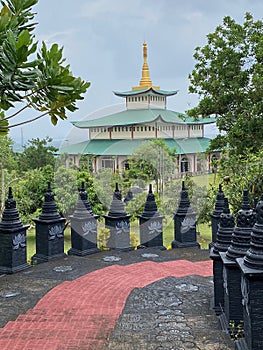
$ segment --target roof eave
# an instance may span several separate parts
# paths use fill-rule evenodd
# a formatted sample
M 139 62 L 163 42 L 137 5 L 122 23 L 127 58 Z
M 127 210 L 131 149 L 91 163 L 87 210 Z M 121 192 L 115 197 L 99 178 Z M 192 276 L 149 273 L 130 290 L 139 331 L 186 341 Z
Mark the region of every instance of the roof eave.
M 123 97 L 127 97 L 133 95 L 139 95 L 147 93 L 152 92 L 158 95 L 167 96 L 172 96 L 178 93 L 179 90 L 168 91 L 153 89 L 155 88 L 150 87 L 150 88 L 139 90 L 132 90 L 124 92 L 114 91 L 113 92 L 116 96 Z

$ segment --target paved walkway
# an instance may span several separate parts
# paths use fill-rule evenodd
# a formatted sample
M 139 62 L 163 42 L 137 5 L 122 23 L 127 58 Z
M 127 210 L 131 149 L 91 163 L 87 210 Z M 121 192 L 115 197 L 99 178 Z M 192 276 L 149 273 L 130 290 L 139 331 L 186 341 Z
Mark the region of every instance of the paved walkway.
M 97 350 L 104 349 L 110 346 L 109 338 L 123 310 L 127 298 L 134 288 L 142 288 L 158 280 L 171 276 L 178 278 L 191 275 L 212 276 L 212 261 L 206 261 L 192 262 L 183 260 L 161 262 L 145 261 L 123 266 L 116 264 L 91 272 L 72 281 L 66 281 L 60 284 L 47 293 L 34 307 L 18 317 L 15 321 L 8 322 L 4 328 L 0 329 L 0 350 L 16 350 L 40 349 L 55 350 L 92 349 Z M 133 346 L 127 347 L 121 349 L 137 349 Z M 220 349 L 231 349 L 229 346 L 217 348 Z M 144 349 L 138 346 L 137 350 Z

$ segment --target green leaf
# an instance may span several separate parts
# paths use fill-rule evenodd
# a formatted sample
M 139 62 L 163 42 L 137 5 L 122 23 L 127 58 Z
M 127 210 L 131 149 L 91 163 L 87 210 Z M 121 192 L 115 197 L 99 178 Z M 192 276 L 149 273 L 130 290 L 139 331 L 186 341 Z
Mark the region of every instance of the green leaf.
M 51 121 L 53 125 L 57 125 L 58 119 L 53 113 L 51 116 Z
M 3 117 L 4 119 L 4 112 L 0 112 L 0 136 L 3 136 L 8 134 L 8 120 L 4 120 Z
M 28 30 L 24 30 L 19 34 L 17 42 L 17 48 L 21 48 L 23 46 L 28 46 L 31 42 L 31 36 Z

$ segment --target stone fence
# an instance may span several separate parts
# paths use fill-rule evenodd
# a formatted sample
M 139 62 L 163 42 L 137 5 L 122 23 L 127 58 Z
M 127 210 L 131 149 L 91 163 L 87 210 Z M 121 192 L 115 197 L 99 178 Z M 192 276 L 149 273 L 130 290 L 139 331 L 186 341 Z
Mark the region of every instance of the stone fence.
M 0 224 L 0 273 L 10 274 L 28 268 L 26 248 L 27 248 L 26 237 L 29 225 L 23 225 L 20 219 L 11 187 L 5 202 L 5 206 Z M 49 183 L 42 208 L 42 212 L 39 218 L 34 219 L 35 225 L 35 236 L 36 252 L 31 258 L 32 263 L 41 263 L 67 256 L 64 252 L 64 235 L 66 220 L 58 212 L 53 193 Z M 84 256 L 99 252 L 97 241 L 98 234 L 97 225 L 98 216 L 93 213 L 84 184 L 82 183 L 74 213 L 70 218 L 71 238 L 71 247 L 66 254 L 71 255 Z M 133 249 L 130 244 L 130 217 L 125 210 L 125 201 L 122 200 L 122 196 L 117 183 L 108 214 L 104 215 L 105 227 L 109 229 L 110 234 L 107 243 L 107 248 L 111 250 L 127 251 Z M 174 239 L 171 243 L 173 248 L 190 247 L 200 247 L 196 240 L 196 215 L 192 209 L 184 183 L 183 181 L 178 206 L 174 213 Z M 140 243 L 139 247 L 152 247 L 162 249 L 166 249 L 163 245 L 163 217 L 158 211 L 151 185 L 150 184 L 143 212 L 139 217 Z
M 244 189 L 242 205 L 236 216 L 236 224 L 233 216 L 230 212 L 227 198 L 225 198 L 220 186 L 216 200 L 215 211 L 211 214 L 213 235 L 213 241 L 211 244 L 210 257 L 213 261 L 214 287 L 214 309 L 220 320 L 223 329 L 229 333 L 235 341 L 235 350 L 263 350 L 263 305 L 262 301 L 263 289 L 263 196 L 254 209 L 251 209 L 248 198 L 248 191 Z

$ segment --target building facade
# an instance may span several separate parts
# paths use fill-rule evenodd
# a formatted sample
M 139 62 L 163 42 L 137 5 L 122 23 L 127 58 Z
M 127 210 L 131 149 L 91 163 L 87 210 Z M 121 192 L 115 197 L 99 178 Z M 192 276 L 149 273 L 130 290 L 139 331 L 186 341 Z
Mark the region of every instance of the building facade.
M 197 174 L 212 171 L 212 159 L 220 156 L 219 152 L 207 154 L 206 150 L 209 145 L 210 139 L 204 137 L 204 125 L 216 122 L 214 118 L 202 118 L 195 120 L 184 114 L 167 109 L 167 98 L 177 94 L 178 90 L 170 91 L 163 90 L 158 86 L 153 86 L 150 77 L 149 69 L 147 61 L 147 45 L 144 41 L 143 46 L 143 57 L 142 76 L 138 86 L 132 87 L 132 89 L 124 92 L 114 91 L 115 95 L 125 99 L 125 110 L 120 112 L 111 114 L 97 119 L 71 122 L 75 127 L 87 130 L 87 141 L 60 149 L 60 153 L 68 153 L 70 160 L 78 166 L 80 156 L 84 154 L 93 156 L 93 168 L 95 173 L 103 168 L 110 168 L 113 172 L 116 171 L 122 172 L 127 166 L 129 158 L 142 143 L 148 140 L 159 139 L 163 139 L 165 143 L 170 149 L 175 150 L 176 160 L 176 172 L 175 177 L 187 173 Z

